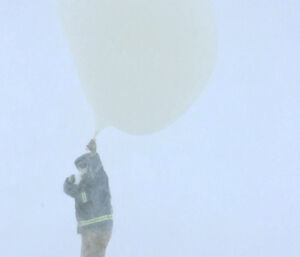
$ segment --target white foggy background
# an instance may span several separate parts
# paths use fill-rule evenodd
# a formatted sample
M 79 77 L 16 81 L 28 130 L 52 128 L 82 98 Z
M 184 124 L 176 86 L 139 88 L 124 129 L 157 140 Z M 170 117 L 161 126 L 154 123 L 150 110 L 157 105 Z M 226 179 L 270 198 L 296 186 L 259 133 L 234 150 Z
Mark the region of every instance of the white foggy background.
M 170 257 L 194 256 L 213 257 L 298 257 L 300 253 L 300 146 L 299 142 L 300 108 L 300 34 L 299 1 L 291 0 L 282 1 L 274 0 L 231 1 L 211 0 L 217 21 L 219 42 L 218 61 L 212 78 L 200 98 L 178 121 L 159 133 L 146 136 L 132 136 L 110 127 L 104 130 L 98 137 L 100 155 L 110 179 L 115 221 L 113 236 L 108 248 L 107 257 Z M 22 256 L 47 257 L 79 256 L 80 238 L 76 233 L 76 227 L 73 200 L 62 193 L 62 185 L 65 178 L 76 171 L 73 164 L 74 159 L 82 153 L 93 132 L 94 126 L 92 111 L 83 93 L 61 28 L 56 13 L 54 1 L 3 0 L 0 4 L 0 106 L 1 122 L 0 133 L 1 175 L 0 248 L 1 256 L 12 257 Z

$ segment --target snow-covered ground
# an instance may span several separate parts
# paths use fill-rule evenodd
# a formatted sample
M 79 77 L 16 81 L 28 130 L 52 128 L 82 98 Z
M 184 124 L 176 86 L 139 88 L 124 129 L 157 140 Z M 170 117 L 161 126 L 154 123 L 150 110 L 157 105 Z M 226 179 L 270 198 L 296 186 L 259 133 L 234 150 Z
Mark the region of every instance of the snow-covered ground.
M 98 137 L 101 159 L 110 178 L 115 225 L 112 239 L 107 252 L 107 257 L 195 257 L 298 257 L 300 253 L 300 160 L 299 156 L 300 94 L 300 39 L 299 2 L 291 0 L 284 1 L 274 0 L 230 1 L 212 0 L 219 31 L 219 45 L 218 62 L 211 81 L 195 105 L 175 123 L 163 131 L 149 136 L 136 136 L 128 135 L 111 127 L 104 130 Z M 80 238 L 76 233 L 73 201 L 62 193 L 62 184 L 65 177 L 75 172 L 74 159 L 84 151 L 84 147 L 92 135 L 94 126 L 92 111 L 86 100 L 82 90 L 56 15 L 54 1 L 30 1 L 12 0 L 0 2 L 0 113 L 1 117 L 0 138 L 1 167 L 0 182 L 1 207 L 0 218 L 1 241 L 0 248 L 1 256 L 10 257 L 26 256 L 35 257 L 52 257 L 79 256 Z

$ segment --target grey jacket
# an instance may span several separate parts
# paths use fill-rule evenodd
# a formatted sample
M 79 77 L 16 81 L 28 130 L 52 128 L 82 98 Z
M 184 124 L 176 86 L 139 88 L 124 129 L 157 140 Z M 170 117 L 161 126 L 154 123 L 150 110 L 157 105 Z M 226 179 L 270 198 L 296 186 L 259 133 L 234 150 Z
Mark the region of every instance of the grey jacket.
M 77 222 L 78 222 L 77 232 L 81 233 L 87 230 L 107 227 L 111 227 L 113 222 L 112 219 L 112 212 L 111 199 L 108 176 L 104 170 L 99 156 L 96 152 L 96 154 L 87 153 L 79 157 L 75 160 L 75 166 L 80 162 L 84 162 L 88 165 L 88 169 L 87 173 L 83 175 L 81 180 L 78 185 L 71 181 L 67 178 L 64 183 L 64 192 L 68 195 L 75 199 L 75 206 Z

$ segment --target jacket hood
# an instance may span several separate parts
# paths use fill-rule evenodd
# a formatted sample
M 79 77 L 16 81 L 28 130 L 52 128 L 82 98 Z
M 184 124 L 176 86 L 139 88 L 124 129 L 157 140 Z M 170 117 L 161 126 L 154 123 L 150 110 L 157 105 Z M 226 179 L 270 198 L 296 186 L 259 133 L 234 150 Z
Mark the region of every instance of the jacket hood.
M 84 154 L 80 156 L 77 158 L 76 159 L 74 163 L 77 168 L 79 168 L 83 166 L 89 166 L 90 154 L 88 153 L 86 154 Z

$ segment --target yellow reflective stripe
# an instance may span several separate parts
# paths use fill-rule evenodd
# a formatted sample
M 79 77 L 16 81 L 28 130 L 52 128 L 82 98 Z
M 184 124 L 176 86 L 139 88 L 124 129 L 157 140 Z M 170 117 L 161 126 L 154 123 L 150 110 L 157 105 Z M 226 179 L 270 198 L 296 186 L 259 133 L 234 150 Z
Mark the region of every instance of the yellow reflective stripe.
M 110 215 L 106 215 L 95 218 L 88 220 L 80 221 L 78 225 L 80 226 L 78 227 L 81 227 L 89 225 L 96 223 L 102 222 L 107 220 L 111 220 L 113 217 L 113 216 L 111 213 Z
M 81 195 L 83 203 L 86 203 L 87 201 L 87 197 L 85 192 L 82 192 Z

